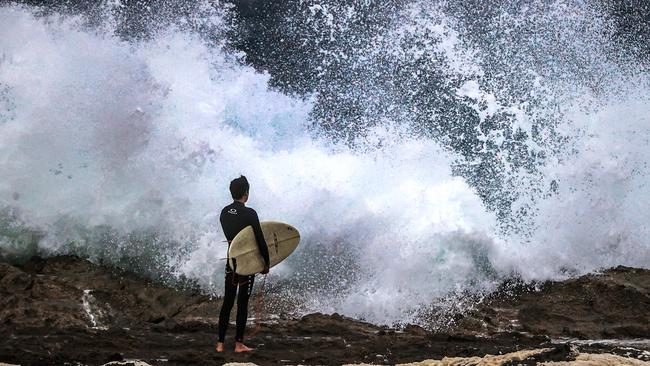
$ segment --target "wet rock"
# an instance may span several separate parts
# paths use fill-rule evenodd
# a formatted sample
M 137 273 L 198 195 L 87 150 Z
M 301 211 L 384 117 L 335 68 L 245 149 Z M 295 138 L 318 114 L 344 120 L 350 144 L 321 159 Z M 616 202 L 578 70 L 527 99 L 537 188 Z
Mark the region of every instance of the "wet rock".
M 14 267 L 4 263 L 0 263 L 0 286 L 4 291 L 8 293 L 12 293 L 21 292 L 27 290 L 32 286 L 33 280 L 31 276 Z
M 476 313 L 465 314 L 453 330 L 433 332 L 414 324 L 398 329 L 370 324 L 337 314 L 310 314 L 301 318 L 275 317 L 273 322 L 260 324 L 259 333 L 249 329 L 247 342 L 259 349 L 254 353 L 241 355 L 232 353 L 232 339 L 228 338 L 224 355 L 214 352 L 217 318 L 221 301 L 190 291 L 173 289 L 112 268 L 102 267 L 74 257 L 55 257 L 46 260 L 35 258 L 20 266 L 0 265 L 0 361 L 22 365 L 105 364 L 196 365 L 233 363 L 278 364 L 279 359 L 284 364 L 336 364 L 366 362 L 377 364 L 391 364 L 448 358 L 483 360 L 499 360 L 500 364 L 526 365 L 554 361 L 574 361 L 580 348 L 594 353 L 621 352 L 619 356 L 644 357 L 646 346 L 602 343 L 578 344 L 552 341 L 548 336 L 573 334 L 583 337 L 606 334 L 616 336 L 645 334 L 648 324 L 645 299 L 650 271 L 620 268 L 597 275 L 543 285 L 540 292 L 523 287 L 505 296 L 499 293 L 479 306 Z M 536 350 L 511 362 L 498 355 L 513 354 L 527 350 Z
M 619 266 L 598 274 L 589 275 L 560 282 L 550 282 L 541 284 L 539 290 L 533 287 L 521 286 L 495 293 L 455 325 L 456 330 L 488 335 L 500 332 L 520 330 L 532 334 L 540 334 L 552 337 L 563 337 L 585 339 L 650 337 L 650 271 Z M 487 315 L 490 321 L 484 320 Z

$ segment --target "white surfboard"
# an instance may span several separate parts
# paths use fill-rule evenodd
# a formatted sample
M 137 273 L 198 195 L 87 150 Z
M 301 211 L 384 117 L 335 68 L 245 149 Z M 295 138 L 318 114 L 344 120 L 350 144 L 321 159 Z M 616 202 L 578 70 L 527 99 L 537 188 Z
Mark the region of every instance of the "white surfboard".
M 264 268 L 264 261 L 259 251 L 252 227 L 248 226 L 239 232 L 233 240 L 228 251 L 228 260 L 231 268 L 235 268 L 235 273 L 242 275 L 250 275 L 261 272 Z M 270 221 L 265 221 L 260 223 L 263 234 L 268 247 L 270 263 L 270 267 L 273 267 L 288 257 L 298 246 L 300 239 L 300 232 L 294 227 L 285 223 Z

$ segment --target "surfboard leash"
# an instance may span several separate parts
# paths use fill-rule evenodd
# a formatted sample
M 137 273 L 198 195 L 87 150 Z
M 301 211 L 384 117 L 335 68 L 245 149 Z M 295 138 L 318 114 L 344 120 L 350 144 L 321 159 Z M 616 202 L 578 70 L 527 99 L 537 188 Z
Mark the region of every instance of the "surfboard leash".
M 249 337 L 253 337 L 259 333 L 261 329 L 261 320 L 263 312 L 264 306 L 265 289 L 267 278 L 267 274 L 263 275 L 262 285 L 259 293 L 257 297 L 255 305 L 256 321 L 256 325 L 254 329 L 251 333 Z

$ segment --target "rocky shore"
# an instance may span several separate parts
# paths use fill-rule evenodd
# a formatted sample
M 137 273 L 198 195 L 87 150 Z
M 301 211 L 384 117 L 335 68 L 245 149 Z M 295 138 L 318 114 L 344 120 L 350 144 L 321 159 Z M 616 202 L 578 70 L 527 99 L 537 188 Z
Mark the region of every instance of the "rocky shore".
M 508 284 L 470 311 L 458 316 L 454 326 L 442 332 L 433 332 L 413 325 L 400 329 L 379 326 L 337 315 L 311 314 L 298 319 L 281 314 L 269 314 L 257 334 L 248 341 L 259 349 L 251 354 L 239 355 L 229 352 L 218 354 L 213 349 L 220 300 L 208 297 L 194 290 L 178 290 L 147 281 L 129 273 L 93 264 L 75 257 L 62 256 L 46 259 L 34 258 L 19 266 L 0 262 L 0 363 L 27 365 L 73 365 L 136 364 L 134 360 L 151 365 L 200 365 L 238 362 L 262 365 L 318 364 L 335 365 L 355 363 L 386 364 L 417 362 L 421 365 L 516 365 L 530 365 L 546 362 L 550 365 L 633 365 L 650 364 L 650 271 L 623 267 L 564 281 L 539 284 L 536 288 L 519 284 Z

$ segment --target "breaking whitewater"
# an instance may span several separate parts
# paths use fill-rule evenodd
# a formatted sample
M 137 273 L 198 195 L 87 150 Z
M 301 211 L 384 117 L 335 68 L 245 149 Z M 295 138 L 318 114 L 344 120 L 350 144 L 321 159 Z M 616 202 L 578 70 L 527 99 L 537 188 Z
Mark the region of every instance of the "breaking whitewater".
M 298 227 L 304 237 L 299 248 L 285 263 L 271 270 L 269 295 L 278 299 L 290 299 L 295 313 L 334 312 L 380 324 L 416 323 L 432 328 L 447 319 L 429 316 L 432 310 L 453 310 L 490 293 L 506 280 L 542 281 L 566 279 L 620 265 L 650 269 L 649 206 L 650 79 L 641 57 L 618 43 L 608 10 L 588 2 L 561 1 L 474 8 L 435 2 L 344 3 L 309 1 L 282 9 L 271 39 L 264 40 L 258 55 L 247 49 L 253 36 L 237 5 L 203 2 L 192 5 L 152 5 L 135 27 L 132 15 L 141 11 L 111 0 L 86 11 L 7 4 L 0 9 L 0 257 L 19 264 L 34 256 L 75 255 L 93 262 L 122 268 L 176 286 L 197 285 L 207 294 L 220 295 L 227 247 L 217 218 L 221 208 L 229 202 L 228 181 L 242 173 L 251 181 L 251 205 L 263 220 L 280 220 Z

